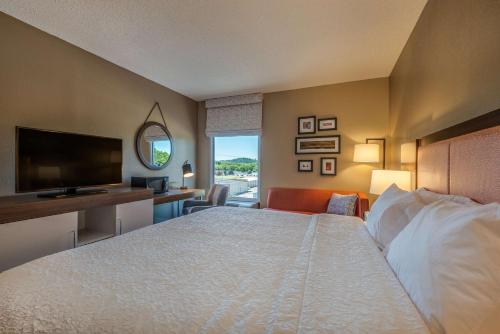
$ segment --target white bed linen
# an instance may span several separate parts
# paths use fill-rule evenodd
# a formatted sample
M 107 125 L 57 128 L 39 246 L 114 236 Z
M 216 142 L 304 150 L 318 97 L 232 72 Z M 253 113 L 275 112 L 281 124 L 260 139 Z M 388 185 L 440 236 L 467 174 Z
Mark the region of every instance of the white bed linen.
M 0 274 L 0 333 L 223 333 L 429 333 L 420 316 L 359 219 L 332 215 L 311 216 L 274 211 L 224 207 L 212 209 L 175 219 L 167 223 L 152 226 L 111 239 L 42 258 Z

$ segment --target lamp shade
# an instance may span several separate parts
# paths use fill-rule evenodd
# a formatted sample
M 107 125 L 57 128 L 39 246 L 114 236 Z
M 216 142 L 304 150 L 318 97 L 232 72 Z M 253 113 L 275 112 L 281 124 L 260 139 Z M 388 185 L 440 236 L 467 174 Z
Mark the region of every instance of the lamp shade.
M 354 162 L 373 163 L 377 163 L 380 161 L 379 154 L 379 145 L 377 144 L 356 144 L 354 147 L 354 155 L 353 160 Z
M 192 170 L 191 164 L 188 163 L 188 161 L 185 161 L 182 167 L 183 175 L 185 177 L 190 177 L 194 175 L 193 171 Z
M 414 142 L 408 142 L 410 143 L 405 143 L 401 145 L 401 163 L 415 163 L 416 161 L 416 143 Z
M 400 188 L 407 191 L 411 191 L 411 171 L 389 170 L 373 170 L 372 173 L 370 189 L 370 193 L 378 195 L 385 191 L 388 187 L 394 183 Z

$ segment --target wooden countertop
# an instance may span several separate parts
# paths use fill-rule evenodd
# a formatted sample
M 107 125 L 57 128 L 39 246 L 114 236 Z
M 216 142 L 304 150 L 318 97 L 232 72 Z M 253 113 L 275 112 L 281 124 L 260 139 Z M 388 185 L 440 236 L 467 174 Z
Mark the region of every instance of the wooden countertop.
M 8 196 L 0 197 L 0 224 L 36 218 L 89 209 L 95 207 L 120 204 L 153 198 L 153 190 L 144 188 L 116 187 L 110 187 L 106 193 L 60 198 L 38 198 L 36 194 Z
M 162 194 L 154 194 L 154 205 L 168 203 L 176 201 L 188 199 L 196 197 L 204 196 L 206 190 L 202 189 L 172 189 L 167 192 Z

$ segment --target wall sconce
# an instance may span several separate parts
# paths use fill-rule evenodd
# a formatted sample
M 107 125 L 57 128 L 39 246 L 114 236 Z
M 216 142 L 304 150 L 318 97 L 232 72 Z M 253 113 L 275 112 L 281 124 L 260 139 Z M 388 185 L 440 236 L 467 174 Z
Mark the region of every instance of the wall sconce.
M 363 163 L 376 163 L 380 162 L 379 144 L 354 144 L 354 154 L 353 161 Z
M 374 194 L 379 195 L 385 191 L 388 187 L 394 183 L 403 190 L 410 191 L 412 190 L 411 179 L 411 172 L 407 171 L 393 170 L 373 170 L 372 173 L 370 189 L 370 193 Z
M 404 164 L 411 164 L 416 162 L 416 142 L 409 142 L 401 145 L 400 161 Z
M 382 168 L 385 169 L 385 150 L 386 146 L 385 142 L 385 138 L 367 138 L 364 144 L 355 144 L 354 149 L 354 153 L 353 162 L 372 163 L 376 163 L 380 162 L 380 147 L 382 147 Z

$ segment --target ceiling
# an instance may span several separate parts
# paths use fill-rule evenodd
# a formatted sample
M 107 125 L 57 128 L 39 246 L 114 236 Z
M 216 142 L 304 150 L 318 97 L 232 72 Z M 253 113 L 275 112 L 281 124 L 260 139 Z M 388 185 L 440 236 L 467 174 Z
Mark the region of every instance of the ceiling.
M 196 100 L 253 92 L 270 92 L 380 77 L 389 75 L 427 0 L 162 0 L 139 1 L 135 0 L 83 0 L 79 1 L 45 0 L 1 0 L 0 10 L 25 22 L 127 69 Z

